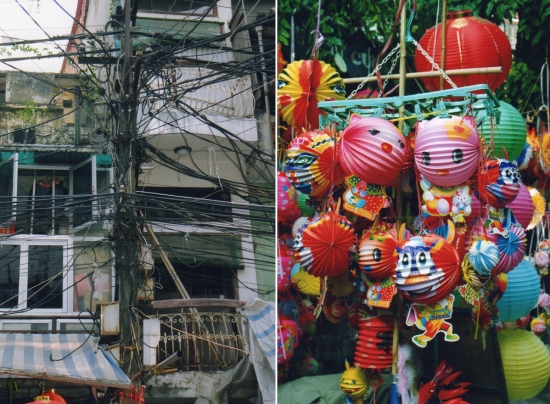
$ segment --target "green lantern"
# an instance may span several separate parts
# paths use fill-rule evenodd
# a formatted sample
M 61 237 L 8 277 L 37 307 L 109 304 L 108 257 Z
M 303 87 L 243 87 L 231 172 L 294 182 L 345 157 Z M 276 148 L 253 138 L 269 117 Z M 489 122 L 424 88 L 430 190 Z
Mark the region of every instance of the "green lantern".
M 502 149 L 504 148 L 508 155 L 508 160 L 515 160 L 520 154 L 526 142 L 527 132 L 526 123 L 519 111 L 514 107 L 506 102 L 500 101 L 500 107 L 497 109 L 500 113 L 500 121 L 494 125 L 494 138 L 493 157 L 506 158 L 505 154 Z M 478 129 L 485 139 L 488 146 L 490 145 L 491 137 L 491 121 L 484 110 L 481 110 L 477 116 L 478 122 L 482 118 L 482 123 Z
M 509 400 L 525 400 L 536 396 L 543 390 L 547 383 L 550 376 L 550 354 L 544 344 L 537 336 L 530 332 L 520 329 L 505 329 L 497 334 L 501 353 L 503 367 Z

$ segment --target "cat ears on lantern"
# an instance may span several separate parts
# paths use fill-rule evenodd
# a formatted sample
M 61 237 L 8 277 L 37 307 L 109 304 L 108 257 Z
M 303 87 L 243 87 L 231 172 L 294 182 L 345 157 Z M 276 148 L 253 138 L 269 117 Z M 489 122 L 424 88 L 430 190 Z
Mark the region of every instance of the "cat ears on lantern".
M 352 113 L 349 118 L 349 122 L 348 125 L 350 125 L 364 118 L 360 114 L 354 113 Z
M 346 370 L 350 369 L 350 366 L 348 361 L 345 357 L 345 364 Z
M 445 238 L 448 243 L 452 242 L 455 236 L 455 228 L 454 223 L 450 220 L 448 220 L 447 225 L 448 223 L 448 228 L 446 237 Z M 406 236 L 406 228 L 404 222 L 399 229 L 397 236 L 398 241 L 400 244 L 405 241 L 406 241 L 407 237 Z M 437 246 L 433 248 L 437 248 Z

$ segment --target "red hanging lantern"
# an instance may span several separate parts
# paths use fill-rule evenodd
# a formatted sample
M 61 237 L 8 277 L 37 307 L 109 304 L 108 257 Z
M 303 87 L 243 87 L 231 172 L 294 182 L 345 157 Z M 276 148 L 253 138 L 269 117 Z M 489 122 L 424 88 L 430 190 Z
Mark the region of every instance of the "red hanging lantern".
M 510 70 L 512 61 L 512 51 L 508 38 L 498 26 L 487 20 L 474 16 L 471 10 L 447 13 L 446 28 L 446 50 L 444 70 L 491 67 L 502 66 L 502 72 L 498 74 L 481 74 L 452 76 L 451 80 L 459 87 L 469 86 L 479 84 L 487 84 L 493 91 L 504 82 Z M 441 49 L 442 27 L 439 23 L 437 26 L 427 30 L 419 42 L 422 48 L 431 56 L 437 64 L 441 65 Z M 418 72 L 432 71 L 432 65 L 418 49 L 415 52 L 415 67 Z M 421 78 L 428 91 L 436 91 L 440 89 L 440 76 Z M 444 89 L 451 89 L 449 82 L 444 82 Z

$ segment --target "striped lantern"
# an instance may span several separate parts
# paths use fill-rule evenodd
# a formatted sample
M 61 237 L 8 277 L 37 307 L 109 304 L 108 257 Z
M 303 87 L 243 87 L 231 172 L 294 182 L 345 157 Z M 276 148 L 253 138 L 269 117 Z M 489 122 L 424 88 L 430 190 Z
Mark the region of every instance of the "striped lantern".
M 491 132 L 491 119 L 488 118 L 485 110 L 481 110 L 475 119 L 483 119 L 482 123 L 478 128 L 479 133 L 484 137 L 488 146 L 493 145 L 493 156 L 500 158 L 506 158 L 509 160 L 515 160 L 521 153 L 525 144 L 527 135 L 526 123 L 519 111 L 514 107 L 506 102 L 500 101 L 500 106 L 497 111 L 500 111 L 500 119 L 498 123 L 494 121 L 493 130 Z M 493 132 L 493 141 L 491 144 L 491 135 Z M 507 157 L 502 149 L 506 149 Z
M 392 364 L 393 352 L 392 348 L 393 332 L 393 316 L 379 316 L 358 320 L 358 327 L 359 329 L 354 360 L 355 366 L 365 369 L 383 369 L 390 368 Z
M 508 278 L 508 285 L 503 295 L 497 303 L 497 307 L 500 312 L 500 318 L 502 322 L 508 322 L 515 321 L 531 311 L 537 305 L 540 292 L 540 278 L 533 263 L 524 258 L 514 269 L 507 274 Z
M 526 400 L 535 397 L 543 390 L 547 383 L 550 376 L 550 354 L 547 348 L 541 340 L 534 334 L 522 329 L 507 329 L 497 333 L 508 396 L 508 400 Z
M 516 219 L 521 225 L 526 230 L 532 220 L 533 219 L 534 209 L 533 201 L 531 195 L 527 186 L 522 183 L 519 192 L 517 196 L 507 207 L 511 209 Z
M 414 149 L 415 159 L 418 169 L 427 180 L 433 184 L 449 187 L 459 185 L 467 181 L 477 169 L 479 156 L 479 139 L 471 117 L 453 117 L 447 118 L 436 118 L 421 124 L 416 139 Z
M 458 87 L 469 86 L 479 84 L 487 84 L 493 91 L 504 82 L 510 70 L 512 61 L 512 50 L 508 38 L 498 26 L 487 20 L 474 16 L 471 10 L 447 13 L 446 29 L 445 70 L 458 69 L 492 67 L 502 66 L 502 72 L 498 74 L 480 74 L 453 76 L 451 78 Z M 440 24 L 426 31 L 426 32 L 419 42 L 422 48 L 433 57 L 435 63 L 441 66 L 441 54 L 442 26 Z M 418 72 L 432 71 L 432 65 L 422 53 L 417 49 L 415 53 L 415 67 Z M 439 75 L 420 79 L 429 91 L 440 91 L 440 80 Z M 444 82 L 445 89 L 451 89 L 450 83 Z
M 338 148 L 340 163 L 347 176 L 354 175 L 367 183 L 384 185 L 389 183 L 395 179 L 405 163 L 407 148 L 406 141 L 404 137 L 393 124 L 381 118 L 371 117 L 363 118 L 359 115 L 353 114 L 350 118 L 349 125 L 342 131 L 340 143 Z

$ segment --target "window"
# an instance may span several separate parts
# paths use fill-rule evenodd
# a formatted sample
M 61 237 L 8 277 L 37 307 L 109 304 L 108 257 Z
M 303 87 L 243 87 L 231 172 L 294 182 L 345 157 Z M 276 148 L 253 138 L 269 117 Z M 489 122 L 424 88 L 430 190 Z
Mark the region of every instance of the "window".
M 62 240 L 10 239 L 9 243 L 1 243 L 0 248 L 0 309 L 7 309 L 16 314 L 30 310 L 45 310 L 49 312 L 66 311 L 68 303 L 64 291 L 69 286 L 68 271 L 68 256 L 70 244 L 68 240 Z
M 7 320 L 0 320 L 0 331 L 15 331 L 19 332 L 26 331 L 34 331 L 32 332 L 41 331 L 47 331 L 51 330 L 52 322 L 51 320 L 32 320 L 32 322 L 27 321 Z
M 230 201 L 230 194 L 224 191 L 217 189 L 208 188 L 150 187 L 145 187 L 135 193 L 143 196 L 142 203 L 145 207 L 144 211 L 147 218 L 152 221 L 179 224 L 177 223 L 202 222 L 225 222 L 232 221 L 232 211 L 228 203 L 222 203 Z
M 100 241 L 93 241 L 80 242 L 74 246 L 71 237 L 42 237 L 38 236 L 28 237 L 14 236 L 0 243 L 0 309 L 5 315 L 50 314 L 76 312 L 95 311 L 97 305 L 111 302 L 113 285 L 115 285 L 112 254 L 109 245 Z M 70 325 L 68 329 L 77 325 Z
M 72 166 L 31 164 L 22 164 L 25 160 L 19 153 L 15 153 L 0 163 L 0 234 L 7 234 L 17 232 L 25 234 L 46 234 L 51 235 L 60 234 L 64 235 L 78 230 L 92 223 L 97 216 L 97 204 L 91 196 L 95 194 L 97 189 L 97 174 L 96 155 Z M 103 175 L 102 182 L 107 182 Z
M 193 0 L 142 0 L 139 4 L 139 10 L 143 11 L 165 13 L 181 13 L 202 15 L 212 4 L 212 0 L 208 1 L 202 0 L 197 1 Z M 209 10 L 208 15 L 216 15 L 215 11 L 216 5 Z

